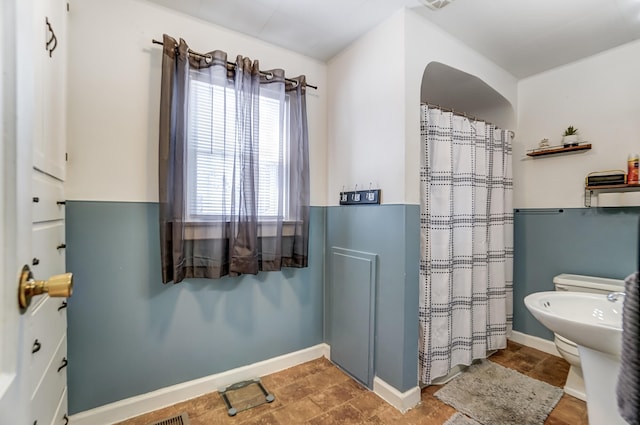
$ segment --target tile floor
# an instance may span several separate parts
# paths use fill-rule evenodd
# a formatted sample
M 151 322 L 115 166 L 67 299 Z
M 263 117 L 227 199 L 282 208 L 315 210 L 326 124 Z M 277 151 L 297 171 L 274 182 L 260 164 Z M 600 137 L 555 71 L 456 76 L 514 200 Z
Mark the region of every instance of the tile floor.
M 453 408 L 443 403 L 433 396 L 440 386 L 430 386 L 422 389 L 421 404 L 403 415 L 367 389 L 359 385 L 324 357 L 262 378 L 263 385 L 276 397 L 274 402 L 239 413 L 234 417 L 228 417 L 225 405 L 218 393 L 212 393 L 122 422 L 117 425 L 145 425 L 187 411 L 192 425 L 234 424 L 239 425 L 269 424 L 278 425 L 302 424 L 307 425 L 352 424 L 372 425 L 376 424 L 441 425 L 457 411 Z M 516 343 L 509 342 L 507 349 L 498 351 L 490 360 L 529 376 L 559 387 L 563 386 L 570 366 L 564 360 Z M 544 425 L 587 425 L 586 403 L 565 394 L 546 420 Z

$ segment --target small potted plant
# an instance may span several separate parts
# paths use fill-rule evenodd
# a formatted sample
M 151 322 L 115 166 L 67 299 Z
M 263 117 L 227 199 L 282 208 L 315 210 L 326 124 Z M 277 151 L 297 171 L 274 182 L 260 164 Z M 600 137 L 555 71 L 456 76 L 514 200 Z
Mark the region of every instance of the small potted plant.
M 570 126 L 564 131 L 563 138 L 563 143 L 564 147 L 573 146 L 577 146 L 579 143 L 578 133 L 578 129 L 573 127 L 574 126 Z

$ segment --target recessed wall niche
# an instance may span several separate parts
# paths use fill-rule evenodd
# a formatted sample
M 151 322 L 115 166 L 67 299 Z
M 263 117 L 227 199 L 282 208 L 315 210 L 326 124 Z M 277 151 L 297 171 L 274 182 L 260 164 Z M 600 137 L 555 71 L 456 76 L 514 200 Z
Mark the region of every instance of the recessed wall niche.
M 516 124 L 515 112 L 510 102 L 494 89 L 479 78 L 475 76 L 438 62 L 431 62 L 426 67 L 423 74 L 421 89 L 421 102 L 440 106 L 484 120 L 504 129 L 515 130 Z

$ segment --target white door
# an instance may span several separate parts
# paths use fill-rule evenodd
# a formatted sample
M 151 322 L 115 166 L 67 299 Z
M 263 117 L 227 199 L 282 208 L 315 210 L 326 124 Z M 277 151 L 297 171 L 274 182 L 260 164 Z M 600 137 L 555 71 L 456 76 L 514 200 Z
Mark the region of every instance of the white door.
M 0 67 L 2 74 L 0 85 L 0 105 L 2 148 L 0 152 L 0 242 L 0 398 L 0 424 L 61 425 L 66 423 L 66 304 L 64 299 L 40 295 L 34 297 L 28 308 L 21 310 L 18 305 L 18 279 L 23 266 L 28 264 L 36 279 L 47 280 L 53 275 L 64 272 L 64 195 L 63 188 L 64 170 L 65 120 L 65 71 L 66 2 L 62 0 L 3 0 L 0 4 Z

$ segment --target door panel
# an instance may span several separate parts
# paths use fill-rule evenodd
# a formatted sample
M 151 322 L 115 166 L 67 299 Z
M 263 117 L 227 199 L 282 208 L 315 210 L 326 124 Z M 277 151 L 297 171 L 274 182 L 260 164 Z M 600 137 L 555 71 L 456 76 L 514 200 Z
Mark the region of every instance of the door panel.
M 31 313 L 29 333 L 33 342 L 30 354 L 30 394 L 33 394 L 44 375 L 45 370 L 55 353 L 66 331 L 66 314 L 64 309 L 60 309 L 61 304 L 64 300 L 46 297 Z
M 40 22 L 39 30 L 40 38 L 36 40 L 35 50 L 40 52 L 41 67 L 38 71 L 37 85 L 41 83 L 41 87 L 36 87 L 38 97 L 43 107 L 38 118 L 41 122 L 40 134 L 36 134 L 34 146 L 34 168 L 55 177 L 61 181 L 65 179 L 66 97 L 66 39 L 67 35 L 66 14 L 67 2 L 62 0 L 39 0 L 41 11 L 36 11 L 36 23 Z
M 32 184 L 32 192 L 34 200 L 33 205 L 33 222 L 39 222 L 51 220 L 62 220 L 65 216 L 65 209 L 64 204 L 58 204 L 64 201 L 64 190 L 62 182 L 39 172 L 34 170 Z
M 67 391 L 66 386 L 59 402 L 58 406 L 54 415 L 54 419 L 51 425 L 68 425 L 69 421 L 67 417 L 67 407 L 68 403 L 67 398 Z
M 64 273 L 65 269 L 65 250 L 63 247 L 65 240 L 65 234 L 64 221 L 60 220 L 48 222 L 38 223 L 33 225 L 32 238 L 32 249 L 33 257 L 29 264 L 34 276 L 39 279 L 46 279 L 57 274 Z M 39 299 L 35 299 L 31 302 L 37 302 Z
M 18 281 L 23 265 L 33 267 L 34 279 L 47 280 L 53 275 L 65 272 L 64 249 L 56 249 L 64 240 L 64 207 L 55 203 L 64 200 L 65 136 L 66 0 L 5 0 L 0 3 L 0 42 L 7 49 L 0 49 L 1 138 L 0 161 L 0 199 L 3 205 L 0 223 L 0 268 L 2 282 L 0 290 L 0 424 L 32 425 L 36 420 L 39 425 L 65 423 L 53 418 L 57 411 L 66 411 L 66 367 L 58 370 L 66 353 L 66 309 L 58 310 L 62 301 L 43 295 L 35 297 L 27 309 L 19 309 L 16 296 Z M 48 17 L 55 27 L 58 46 L 50 58 L 45 43 L 51 35 L 45 21 Z M 40 345 L 38 352 L 32 354 L 36 337 Z
M 26 317 L 22 315 L 16 301 L 17 283 L 21 267 L 31 258 L 31 188 L 32 150 L 35 105 L 34 92 L 36 54 L 33 49 L 36 29 L 33 18 L 35 7 L 33 2 L 28 0 L 5 0 L 0 2 L 0 16 L 2 20 L 0 31 L 4 48 L 0 49 L 1 69 L 0 75 L 2 100 L 0 107 L 2 115 L 0 136 L 2 140 L 0 152 L 0 196 L 2 202 L 0 228 L 2 232 L 0 252 L 1 257 L 0 314 L 0 424 L 33 424 L 29 420 L 30 397 L 27 378 L 28 366 L 25 356 L 29 353 L 31 342 L 26 334 Z
M 65 365 L 67 353 L 66 336 L 59 343 L 56 351 L 50 362 L 44 375 L 31 399 L 31 409 L 32 415 L 30 423 L 49 424 L 53 421 L 60 399 L 66 387 L 66 369 Z
M 36 95 L 39 107 L 38 118 L 42 124 L 41 132 L 33 135 L 34 146 L 32 180 L 32 242 L 30 262 L 35 279 L 45 279 L 66 272 L 65 255 L 64 203 L 64 191 L 66 136 L 66 0 L 35 0 L 37 5 L 34 22 L 43 32 L 37 32 L 43 38 L 36 42 L 35 48 L 39 55 L 39 68 L 35 78 L 43 83 Z M 66 308 L 60 308 L 66 300 L 42 295 L 37 297 L 32 308 L 27 311 L 28 335 L 33 343 L 37 338 L 41 349 L 32 355 L 33 359 L 28 378 L 32 392 L 31 405 L 32 419 L 40 424 L 54 423 L 57 410 L 66 410 L 66 398 L 61 398 L 66 391 Z

